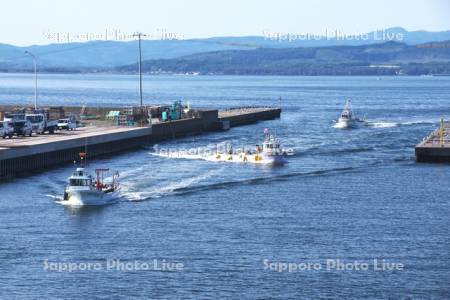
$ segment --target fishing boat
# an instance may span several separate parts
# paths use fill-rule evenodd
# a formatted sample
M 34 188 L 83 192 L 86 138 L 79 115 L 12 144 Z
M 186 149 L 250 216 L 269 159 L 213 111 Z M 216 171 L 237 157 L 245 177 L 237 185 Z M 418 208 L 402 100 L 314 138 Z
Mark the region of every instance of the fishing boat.
M 227 151 L 220 151 L 217 149 L 214 153 L 209 152 L 206 154 L 191 154 L 184 152 L 179 152 L 175 153 L 171 152 L 167 153 L 151 153 L 154 155 L 173 158 L 196 159 L 217 162 L 240 163 L 266 164 L 269 165 L 280 165 L 285 163 L 286 152 L 281 147 L 280 143 L 274 135 L 270 133 L 268 129 L 264 129 L 265 138 L 261 146 L 257 144 L 253 151 L 245 148 L 234 151 L 231 146 Z
M 344 108 L 334 126 L 336 128 L 353 128 L 365 121 L 363 120 L 355 117 L 352 108 L 350 100 L 347 100 L 345 104 Z
M 226 153 L 222 153 L 218 152 L 214 155 L 206 158 L 206 160 L 213 161 L 248 163 L 262 164 L 279 165 L 286 163 L 284 158 L 285 152 L 281 147 L 280 143 L 273 134 L 271 134 L 267 128 L 264 130 L 265 138 L 262 144 L 262 148 L 260 145 L 256 145 L 254 151 L 248 151 L 244 149 L 240 151 L 234 152 L 231 147 Z
M 95 177 L 88 173 L 85 167 L 85 161 L 86 153 L 80 153 L 81 164 L 76 169 L 68 179 L 68 184 L 65 189 L 62 202 L 66 205 L 77 206 L 94 206 L 110 204 L 118 198 L 119 186 L 118 179 L 119 175 L 116 171 L 112 176 L 112 183 L 105 183 L 104 177 L 109 171 L 109 169 L 95 169 Z

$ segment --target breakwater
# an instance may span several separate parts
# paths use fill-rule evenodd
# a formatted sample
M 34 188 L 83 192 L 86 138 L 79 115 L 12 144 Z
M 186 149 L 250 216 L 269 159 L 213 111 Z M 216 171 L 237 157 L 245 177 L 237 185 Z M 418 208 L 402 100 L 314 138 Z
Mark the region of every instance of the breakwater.
M 74 131 L 60 131 L 51 135 L 38 135 L 31 137 L 25 137 L 0 140 L 0 178 L 12 177 L 18 174 L 30 171 L 37 171 L 58 164 L 70 162 L 77 159 L 79 153 L 88 149 L 88 154 L 90 158 L 100 155 L 115 153 L 148 145 L 154 142 L 207 132 L 225 130 L 230 127 L 250 124 L 258 121 L 279 118 L 282 110 L 276 108 L 244 108 L 232 109 L 222 112 L 213 109 L 207 110 L 199 110 L 198 116 L 194 118 L 176 120 L 164 122 L 160 122 L 143 127 L 111 126 L 90 125 L 78 128 Z

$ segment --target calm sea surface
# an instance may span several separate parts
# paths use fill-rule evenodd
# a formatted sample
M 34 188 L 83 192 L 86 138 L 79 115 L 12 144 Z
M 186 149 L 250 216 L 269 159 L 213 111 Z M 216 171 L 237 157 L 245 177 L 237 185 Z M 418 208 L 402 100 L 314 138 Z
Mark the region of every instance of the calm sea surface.
M 213 133 L 160 143 L 157 147 L 175 150 L 206 147 L 231 142 L 236 146 L 260 144 L 264 127 L 270 128 L 294 154 L 285 166 L 273 168 L 187 159 L 172 159 L 152 155 L 154 145 L 117 155 L 90 161 L 90 168 L 107 167 L 120 170 L 122 188 L 120 202 L 103 208 L 74 210 L 55 203 L 54 199 L 62 194 L 66 180 L 73 168 L 70 164 L 0 184 L 0 299 L 129 299 L 176 298 L 209 299 L 225 298 L 260 299 L 264 298 L 303 299 L 334 298 L 383 299 L 445 299 L 450 297 L 450 166 L 441 164 L 417 164 L 414 160 L 414 145 L 435 128 L 440 117 L 450 117 L 450 78 L 402 77 L 307 77 L 224 77 L 145 76 L 144 81 L 144 103 L 171 103 L 175 100 L 189 101 L 192 106 L 222 108 L 251 105 L 282 105 L 282 119 L 232 129 L 223 133 Z M 39 81 L 39 102 L 48 105 L 131 105 L 139 102 L 136 76 L 96 75 L 41 75 Z M 0 104 L 15 103 L 31 104 L 33 100 L 33 76 L 20 74 L 0 74 Z M 332 127 L 347 97 L 352 99 L 355 112 L 369 121 L 368 126 L 353 130 L 340 130 Z M 388 264 L 402 265 L 404 269 L 380 270 L 383 260 Z M 174 271 L 160 270 L 164 264 L 171 266 L 178 262 L 184 267 Z M 107 264 L 113 260 L 130 264 L 122 269 Z M 283 263 L 302 268 L 295 270 L 283 270 Z M 63 269 L 69 265 L 77 269 L 70 271 Z M 368 267 L 358 270 L 357 263 Z M 95 269 L 81 270 L 89 265 Z

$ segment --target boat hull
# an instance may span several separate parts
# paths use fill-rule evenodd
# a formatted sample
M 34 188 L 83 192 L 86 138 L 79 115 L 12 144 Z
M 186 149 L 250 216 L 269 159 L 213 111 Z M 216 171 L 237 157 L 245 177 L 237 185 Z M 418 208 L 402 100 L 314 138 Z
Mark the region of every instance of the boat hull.
M 338 119 L 335 124 L 334 127 L 334 128 L 343 129 L 347 129 L 359 127 L 357 126 L 362 123 L 364 122 L 358 119 L 350 119 L 352 120 L 346 119 Z
M 209 161 L 230 162 L 246 163 L 263 164 L 272 164 L 276 165 L 284 164 L 285 160 L 282 155 L 276 155 L 254 154 L 247 155 L 239 154 L 217 154 L 217 155 L 209 157 Z
M 193 155 L 185 153 L 176 153 L 162 154 L 152 153 L 152 155 L 171 158 L 183 159 L 187 159 L 204 160 L 212 162 L 242 163 L 258 164 L 277 165 L 283 165 L 286 161 L 283 155 L 279 154 L 275 155 L 259 154 L 242 154 L 238 153 L 234 154 L 223 154 L 223 153 L 211 155 Z
M 117 200 L 118 196 L 118 191 L 110 192 L 106 193 L 102 191 L 94 190 L 73 190 L 71 191 L 66 191 L 67 195 L 66 205 L 77 206 L 92 206 L 107 205 L 112 203 Z

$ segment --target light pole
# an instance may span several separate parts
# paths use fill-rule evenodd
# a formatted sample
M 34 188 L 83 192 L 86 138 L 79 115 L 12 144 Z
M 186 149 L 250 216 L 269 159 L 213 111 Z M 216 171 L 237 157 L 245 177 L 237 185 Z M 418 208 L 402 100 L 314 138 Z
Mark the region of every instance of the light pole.
M 141 37 L 147 35 L 140 33 L 136 33 L 132 35 L 135 37 L 138 36 L 139 52 L 139 60 L 138 64 L 139 68 L 139 81 L 140 99 L 140 107 L 144 106 L 143 105 L 142 90 L 142 69 L 141 65 L 142 63 L 141 44 Z
M 25 51 L 25 53 L 29 55 L 33 58 L 34 66 L 35 84 L 35 92 L 34 103 L 35 111 L 37 108 L 37 67 L 36 56 L 30 52 L 29 51 Z

